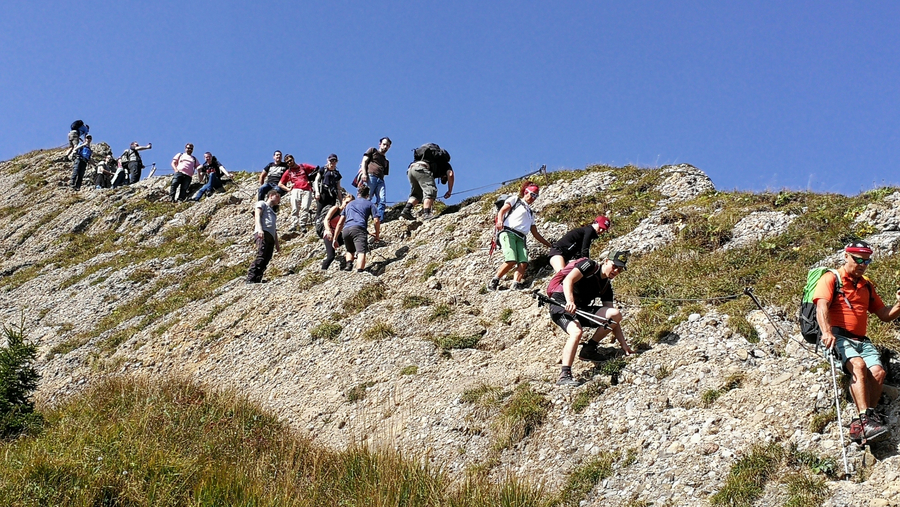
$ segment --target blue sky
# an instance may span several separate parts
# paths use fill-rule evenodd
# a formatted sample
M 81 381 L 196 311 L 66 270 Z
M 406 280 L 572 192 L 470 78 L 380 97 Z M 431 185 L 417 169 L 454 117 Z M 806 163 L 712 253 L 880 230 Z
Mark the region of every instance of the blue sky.
M 260 171 L 277 148 L 301 161 L 322 164 L 329 153 L 337 152 L 345 179 L 351 179 L 364 151 L 384 135 L 393 138 L 387 199 L 399 202 L 409 193 L 405 170 L 415 146 L 434 141 L 451 152 L 459 192 L 508 179 L 546 165 L 552 170 L 600 163 L 651 166 L 687 162 L 707 172 L 719 189 L 772 190 L 787 188 L 854 194 L 880 185 L 900 183 L 897 171 L 900 89 L 900 4 L 893 2 L 783 2 L 418 1 L 245 2 L 200 0 L 181 2 L 14 2 L 0 19 L 0 159 L 65 143 L 69 123 L 80 117 L 90 125 L 95 141 L 106 141 L 118 155 L 133 140 L 155 146 L 143 159 L 164 168 L 186 142 L 194 142 L 197 152 L 212 151 L 228 169 Z

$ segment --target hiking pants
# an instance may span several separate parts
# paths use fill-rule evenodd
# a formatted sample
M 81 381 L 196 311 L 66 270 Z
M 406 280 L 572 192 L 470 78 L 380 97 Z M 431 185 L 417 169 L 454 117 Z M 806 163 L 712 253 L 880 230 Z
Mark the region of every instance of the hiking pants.
M 323 241 L 325 245 L 326 252 L 326 256 L 322 263 L 321 268 L 322 270 L 326 270 L 329 268 L 335 257 L 336 253 L 331 240 L 323 237 Z M 339 235 L 338 238 L 339 243 L 344 241 L 341 235 Z
M 71 187 L 76 190 L 80 190 L 83 180 L 87 164 L 87 160 L 86 160 L 80 156 L 76 156 L 73 166 L 73 170 L 71 180 Z
M 248 271 L 247 281 L 257 283 L 261 282 L 265 271 L 273 255 L 275 244 L 274 238 L 269 232 L 264 232 L 262 239 L 257 235 L 255 239 L 257 248 L 257 254 Z
M 410 196 L 420 202 L 426 199 L 434 200 L 437 196 L 437 188 L 433 177 L 427 164 L 420 162 L 414 162 L 409 166 L 407 174 L 410 182 L 411 188 Z
M 379 220 L 384 223 L 384 217 L 386 205 L 386 191 L 384 177 L 380 177 L 369 174 L 370 199 L 376 206 Z
M 291 224 L 298 224 L 302 227 L 307 227 L 313 222 L 311 212 L 311 204 L 313 199 L 313 195 L 312 191 L 299 189 L 291 189 L 290 196 L 291 210 Z
M 126 169 L 119 167 L 112 177 L 112 188 L 117 188 L 126 185 L 128 182 L 127 178 Z
M 128 184 L 133 184 L 137 183 L 140 179 L 141 173 L 141 166 L 139 162 L 135 161 L 130 161 L 127 163 L 128 177 Z
M 276 190 L 283 197 L 286 192 L 277 185 L 278 184 L 274 185 L 266 183 L 261 186 L 258 190 L 257 195 L 257 201 L 264 201 L 269 191 Z
M 208 175 L 208 179 L 205 185 L 200 188 L 193 198 L 194 201 L 198 201 L 202 198 L 204 194 L 208 192 L 211 197 L 215 188 L 217 190 L 224 191 L 224 187 L 218 175 L 214 172 Z
M 170 192 L 170 198 L 173 202 L 177 200 L 183 201 L 187 200 L 189 188 L 192 178 L 192 177 L 180 172 L 178 172 L 173 175 Z

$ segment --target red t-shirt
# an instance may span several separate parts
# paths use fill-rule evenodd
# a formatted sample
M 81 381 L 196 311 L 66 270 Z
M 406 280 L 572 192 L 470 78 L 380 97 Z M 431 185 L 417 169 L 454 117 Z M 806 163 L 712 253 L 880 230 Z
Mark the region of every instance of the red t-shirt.
M 280 180 L 280 184 L 286 185 L 288 181 L 293 181 L 293 188 L 302 190 L 311 191 L 312 187 L 308 177 L 309 174 L 316 170 L 316 166 L 304 163 L 302 164 L 298 164 L 284 172 Z
M 829 302 L 829 316 L 831 325 L 843 328 L 857 336 L 866 336 L 867 326 L 867 312 L 874 313 L 885 306 L 881 298 L 876 292 L 872 283 L 863 278 L 854 281 L 841 267 L 838 271 L 841 276 L 842 285 L 841 290 L 843 295 L 834 293 L 835 275 L 830 271 L 823 274 L 819 281 L 813 294 L 813 302 L 823 299 Z

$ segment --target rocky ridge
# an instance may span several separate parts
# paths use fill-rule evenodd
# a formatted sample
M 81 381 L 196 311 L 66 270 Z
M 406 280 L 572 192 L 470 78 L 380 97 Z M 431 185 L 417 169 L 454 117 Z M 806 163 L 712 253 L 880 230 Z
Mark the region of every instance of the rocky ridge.
M 563 336 L 526 292 L 481 290 L 500 260 L 487 257 L 492 207 L 479 200 L 464 203 L 425 223 L 390 220 L 383 227 L 384 242 L 370 254 L 373 275 L 317 270 L 323 249 L 315 235 L 284 234 L 284 252 L 274 257 L 266 285 L 245 285 L 241 276 L 252 257 L 250 208 L 256 179 L 242 177 L 225 192 L 195 205 L 159 203 L 168 190 L 168 178 L 154 178 L 120 190 L 70 192 L 62 185 L 68 174 L 57 150 L 33 152 L 0 164 L 0 246 L 6 254 L 0 263 L 3 322 L 18 322 L 20 315 L 42 351 L 40 402 L 58 403 L 105 374 L 180 375 L 216 388 L 234 388 L 329 447 L 342 447 L 358 442 L 395 447 L 461 477 L 493 459 L 487 473 L 499 478 L 510 472 L 559 489 L 573 471 L 607 451 L 632 456 L 592 489 L 581 505 L 627 505 L 638 500 L 657 505 L 707 505 L 709 496 L 722 488 L 732 464 L 756 442 L 792 442 L 799 449 L 840 458 L 840 436 L 835 422 L 818 434 L 808 430 L 809 417 L 833 404 L 829 370 L 817 367 L 823 360 L 792 336 L 785 342 L 759 310 L 747 316 L 761 338 L 753 344 L 729 326 L 730 317 L 708 305 L 673 328 L 672 332 L 611 376 L 581 363 L 574 372 L 589 383 L 575 390 L 554 386 Z M 878 458 L 853 445 L 847 449 L 856 471 L 868 464 L 864 482 L 829 481 L 830 505 L 900 505 L 900 404 L 896 388 L 888 388 L 889 417 L 895 437 L 879 447 Z M 664 197 L 638 226 L 613 239 L 607 246 L 645 253 L 675 241 L 680 225 L 665 219 L 668 206 L 714 190 L 712 182 L 697 168 L 683 165 L 662 169 L 658 191 Z M 485 386 L 508 392 L 524 384 L 542 397 L 548 410 L 545 420 L 523 439 L 495 453 L 496 411 L 464 401 L 466 394 Z M 616 172 L 600 168 L 544 187 L 536 211 L 553 202 L 590 199 L 617 184 Z M 865 210 L 882 253 L 893 253 L 900 210 L 900 193 Z M 759 214 L 736 224 L 730 249 L 782 233 L 792 221 L 788 216 Z M 79 237 L 111 244 L 101 254 L 74 263 L 61 260 Z M 233 277 L 203 289 L 201 298 L 181 301 L 176 297 L 212 267 Z M 134 248 L 160 251 L 189 237 L 209 242 L 160 257 L 136 257 Z M 703 396 L 738 375 L 740 386 L 725 392 L 710 405 Z M 477 338 L 476 347 L 441 350 L 440 339 Z M 782 505 L 784 492 L 771 484 L 758 505 Z M 567 226 L 538 218 L 538 228 L 557 238 Z M 162 315 L 146 318 L 157 300 L 179 303 Z M 781 330 L 795 330 L 780 308 L 769 308 Z M 316 337 L 322 323 L 337 323 L 333 338 Z M 544 288 L 549 278 L 539 270 L 532 287 Z M 529 242 L 533 259 L 547 252 L 535 242 Z M 369 305 L 359 311 L 353 303 L 366 293 Z M 375 325 L 384 332 L 381 337 L 363 337 Z M 578 396 L 595 391 L 585 404 Z

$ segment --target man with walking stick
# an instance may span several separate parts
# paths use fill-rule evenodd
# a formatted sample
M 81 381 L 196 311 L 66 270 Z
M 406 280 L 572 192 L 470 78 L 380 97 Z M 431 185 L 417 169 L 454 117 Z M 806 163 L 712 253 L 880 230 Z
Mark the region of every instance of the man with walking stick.
M 876 408 L 881 395 L 886 372 L 880 360 L 878 351 L 867 336 L 867 313 L 872 313 L 885 322 L 893 320 L 900 316 L 900 290 L 896 292 L 897 303 L 889 307 L 885 305 L 872 284 L 864 275 L 872 260 L 873 250 L 865 241 L 854 241 L 844 248 L 844 262 L 835 275 L 832 271 L 825 272 L 817 283 L 813 298 L 816 305 L 816 318 L 822 333 L 821 341 L 828 353 L 835 352 L 841 363 L 851 376 L 850 389 L 858 416 L 851 421 L 850 438 L 864 445 L 886 439 L 890 436 L 889 431 Z

